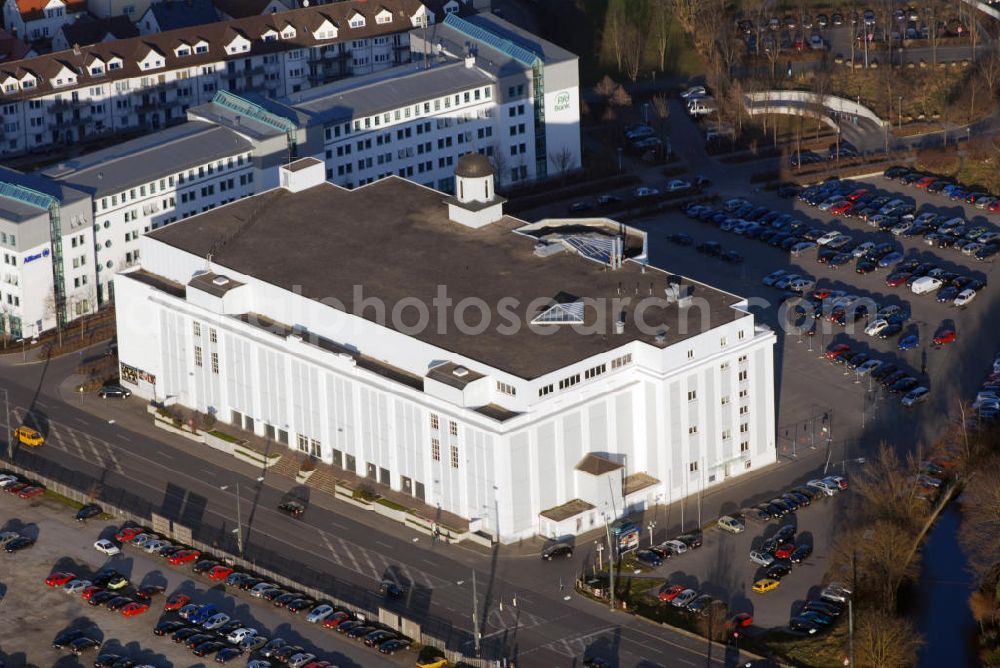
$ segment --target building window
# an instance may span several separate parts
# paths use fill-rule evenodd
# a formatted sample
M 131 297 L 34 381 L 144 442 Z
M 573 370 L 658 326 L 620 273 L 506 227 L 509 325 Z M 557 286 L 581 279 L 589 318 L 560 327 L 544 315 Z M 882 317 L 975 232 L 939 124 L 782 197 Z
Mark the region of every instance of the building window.
M 738 358 L 738 362 L 742 363 L 746 363 L 748 358 L 747 355 L 743 355 Z
M 698 470 L 698 463 L 699 462 L 695 461 L 689 463 L 689 472 L 697 472 Z
M 458 450 L 457 446 L 452 445 L 450 449 L 450 461 L 451 467 L 457 469 L 459 466 L 459 461 Z
M 740 426 L 740 433 L 744 434 L 749 432 L 749 424 L 747 423 L 742 423 Z
M 694 351 L 689 349 L 687 352 L 687 357 L 688 359 L 692 359 L 694 356 Z
M 214 352 L 211 355 L 211 369 L 214 374 L 219 374 L 219 364 L 218 353 Z
M 439 418 L 437 414 L 432 413 L 430 416 L 430 428 L 434 430 L 439 430 Z
M 300 434 L 297 437 L 297 447 L 299 451 L 303 452 L 307 452 L 308 450 L 309 439 L 305 436 Z
M 216 329 L 210 327 L 209 332 L 209 338 L 211 343 L 216 343 L 217 341 L 217 334 Z
M 431 438 L 431 453 L 433 461 L 440 461 L 441 457 L 440 446 L 440 440 L 437 438 Z
M 538 391 L 538 396 L 541 397 L 551 394 L 554 390 L 554 386 L 551 384 L 541 387 Z
M 202 348 L 199 346 L 195 346 L 194 351 L 194 362 L 197 367 L 203 367 Z
M 694 425 L 689 427 L 688 431 L 689 435 L 693 435 L 698 433 L 698 429 L 697 425 Z
M 727 341 L 726 337 L 721 337 L 720 342 L 720 347 L 726 347 L 727 345 Z
M 729 440 L 731 437 L 731 430 L 727 429 L 723 431 L 721 436 L 723 440 Z
M 742 382 L 742 381 L 746 381 L 748 377 L 748 372 L 745 370 L 741 370 L 738 375 L 738 380 Z
M 739 396 L 742 400 L 742 398 L 746 398 L 748 395 L 748 390 L 744 389 L 739 391 Z
M 750 444 L 749 441 L 742 441 L 740 445 L 740 450 L 742 453 L 749 452 L 750 448 Z
M 730 367 L 729 362 L 724 362 L 720 364 L 720 371 L 727 371 Z
M 745 415 L 749 413 L 749 406 L 741 406 L 739 410 L 739 414 L 741 415 Z
M 233 410 L 231 412 L 231 424 L 241 427 L 242 426 L 243 418 L 242 414 L 239 411 Z
M 449 431 L 450 435 L 454 436 L 458 436 L 458 427 L 457 422 L 453 421 L 449 421 Z
M 620 368 L 631 363 L 632 359 L 632 355 L 627 353 L 626 355 L 613 359 L 611 365 L 612 369 Z
M 696 390 L 688 390 L 687 395 L 688 401 L 694 401 L 697 397 L 697 395 Z
M 496 382 L 497 390 L 501 393 L 510 396 L 516 396 L 516 389 L 514 386 L 498 381 Z
M 743 340 L 745 335 L 745 332 L 742 330 L 741 329 L 738 333 L 738 338 L 739 340 Z
M 750 461 L 749 459 L 745 461 L 745 469 L 748 470 L 752 468 L 752 466 L 751 459 Z
M 721 405 L 725 406 L 729 404 L 730 403 L 730 399 L 728 395 L 725 395 L 721 397 Z

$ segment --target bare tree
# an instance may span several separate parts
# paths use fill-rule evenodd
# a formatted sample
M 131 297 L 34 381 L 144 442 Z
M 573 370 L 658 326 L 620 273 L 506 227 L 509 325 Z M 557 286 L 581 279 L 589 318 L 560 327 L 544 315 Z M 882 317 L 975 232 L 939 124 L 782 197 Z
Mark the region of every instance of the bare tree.
M 671 5 L 671 0 L 650 0 L 649 15 L 650 39 L 655 47 L 659 63 L 659 69 L 662 73 L 665 69 L 665 58 L 669 47 L 670 33 L 672 28 L 674 16 Z
M 765 53 L 770 66 L 770 77 L 772 85 L 776 80 L 776 65 L 781 56 L 780 44 L 778 38 L 769 35 L 769 40 L 765 47 Z
M 970 595 L 969 604 L 970 609 L 974 618 L 980 626 L 980 633 L 984 630 L 985 625 L 995 622 L 1000 611 L 995 597 L 989 595 L 982 591 L 975 591 Z
M 976 465 L 976 473 L 967 483 L 963 493 L 963 519 L 959 535 L 971 568 L 981 578 L 985 577 L 995 565 L 1000 551 L 1000 458 L 995 456 Z
M 490 147 L 489 159 L 494 170 L 498 184 L 504 183 L 507 179 L 508 158 L 503 151 L 503 146 L 495 140 Z
M 622 85 L 617 85 L 610 99 L 612 105 L 618 107 L 630 107 L 632 104 L 632 99 L 628 92 Z
M 892 447 L 882 442 L 877 456 L 869 462 L 863 472 L 855 481 L 855 487 L 859 495 L 865 499 L 865 508 L 868 515 L 878 520 L 890 521 L 900 526 L 915 529 L 926 514 L 926 502 L 918 496 L 917 488 L 913 480 L 917 467 L 913 462 L 903 462 Z
M 576 163 L 576 159 L 572 151 L 567 146 L 563 146 L 558 150 L 549 154 L 548 159 L 557 175 L 562 176 L 575 167 Z
M 666 123 L 670 114 L 669 102 L 665 94 L 661 92 L 656 94 L 652 97 L 652 105 L 660 126 L 661 134 L 665 129 Z
M 855 639 L 858 665 L 874 668 L 908 668 L 916 663 L 917 653 L 923 642 L 918 632 L 910 620 L 877 610 L 867 610 L 859 614 Z
M 685 32 L 690 35 L 697 35 L 699 28 L 699 18 L 702 12 L 702 8 L 703 0 L 670 0 L 673 10 L 673 14 L 680 23 Z
M 828 115 L 828 111 L 825 102 L 832 89 L 832 82 L 829 70 L 824 66 L 820 66 L 814 73 L 812 84 L 812 91 L 816 97 L 814 102 L 812 111 L 816 114 L 816 120 L 815 139 L 818 140 L 821 127 L 823 123 L 822 118 Z
M 617 84 L 610 76 L 606 75 L 595 85 L 594 92 L 605 98 L 610 98 L 616 88 Z
M 610 0 L 605 17 L 605 23 L 603 35 L 606 40 L 606 45 L 613 54 L 618 72 L 623 71 L 623 59 L 626 43 L 629 20 L 625 5 L 625 0 Z
M 624 31 L 625 37 L 622 51 L 625 70 L 626 74 L 633 83 L 637 80 L 641 69 L 644 50 L 644 40 L 645 30 L 641 28 L 630 20 L 626 25 Z

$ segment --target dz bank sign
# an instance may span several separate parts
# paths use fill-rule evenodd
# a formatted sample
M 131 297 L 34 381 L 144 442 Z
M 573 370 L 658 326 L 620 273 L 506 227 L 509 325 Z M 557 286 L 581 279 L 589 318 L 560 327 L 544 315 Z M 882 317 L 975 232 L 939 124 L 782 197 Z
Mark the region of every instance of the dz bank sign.
M 557 94 L 555 98 L 553 112 L 559 112 L 569 110 L 571 103 L 571 97 L 569 92 L 564 91 Z

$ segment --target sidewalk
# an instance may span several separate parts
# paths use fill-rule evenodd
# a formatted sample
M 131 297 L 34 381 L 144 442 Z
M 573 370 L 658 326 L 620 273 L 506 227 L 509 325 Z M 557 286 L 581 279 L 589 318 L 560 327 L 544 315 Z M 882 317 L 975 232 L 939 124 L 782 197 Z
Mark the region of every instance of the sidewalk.
M 136 398 L 125 400 L 103 400 L 92 394 L 81 394 L 75 390 L 83 377 L 72 373 L 59 383 L 58 392 L 64 400 L 101 419 L 107 420 L 109 415 L 120 426 L 168 446 L 186 449 L 191 453 L 218 466 L 242 473 L 253 466 L 206 445 L 194 442 L 156 427 L 144 401 Z M 353 512 L 362 513 L 363 521 L 369 523 L 379 516 L 372 512 L 336 502 L 335 485 L 340 484 L 357 490 L 363 485 L 386 500 L 407 508 L 415 515 L 461 532 L 468 531 L 468 520 L 420 501 L 413 496 L 394 490 L 373 480 L 314 459 L 315 469 L 305 484 L 312 491 L 321 492 L 326 501 L 320 505 L 329 508 L 335 507 L 338 513 Z M 248 447 L 260 453 L 280 452 L 281 456 L 277 463 L 263 471 L 257 470 L 250 472 L 250 476 L 267 475 L 270 486 L 288 490 L 299 484 L 295 479 L 308 455 L 225 423 L 218 423 L 217 430 L 245 441 Z M 389 525 L 401 530 L 402 524 L 390 521 Z M 314 504 L 319 496 L 310 493 L 310 502 Z

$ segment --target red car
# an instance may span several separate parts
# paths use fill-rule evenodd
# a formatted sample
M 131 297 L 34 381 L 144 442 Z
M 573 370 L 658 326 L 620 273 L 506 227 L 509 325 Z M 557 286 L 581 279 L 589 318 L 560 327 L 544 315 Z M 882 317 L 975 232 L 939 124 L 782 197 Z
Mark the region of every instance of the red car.
M 164 611 L 170 611 L 177 610 L 190 603 L 191 601 L 191 597 L 183 594 L 175 593 L 170 596 L 165 600 L 164 607 Z
M 826 358 L 831 361 L 835 360 L 850 350 L 850 345 L 843 343 L 836 345 L 825 353 Z
M 994 213 L 1000 212 L 1000 199 L 998 199 L 989 206 L 988 209 L 989 212 Z
M 791 544 L 783 544 L 776 549 L 774 553 L 775 558 L 781 559 L 785 559 L 789 558 L 795 549 L 795 545 Z
M 954 342 L 957 336 L 955 330 L 945 330 L 937 334 L 933 339 L 933 343 L 936 345 L 945 345 Z
M 82 590 L 81 595 L 84 600 L 89 600 L 96 594 L 104 590 L 104 588 L 94 585 L 92 585 L 87 587 Z
M 229 575 L 233 573 L 234 569 L 227 566 L 217 565 L 210 569 L 207 574 L 208 578 L 212 580 L 225 580 Z
M 334 629 L 342 623 L 350 619 L 350 614 L 343 611 L 337 611 L 322 621 L 322 625 L 328 629 Z
M 926 189 L 933 183 L 938 179 L 932 176 L 924 176 L 912 184 L 917 188 L 922 189 Z
M 115 537 L 118 541 L 123 543 L 131 541 L 138 535 L 144 531 L 141 527 L 125 527 L 116 533 Z
M 682 592 L 687 588 L 681 585 L 669 585 L 671 586 L 666 586 L 660 589 L 658 596 L 661 601 L 672 601 Z
M 58 571 L 53 573 L 45 580 L 45 584 L 51 587 L 63 586 L 72 580 L 76 579 L 77 577 L 73 572 L 62 572 Z
M 5 491 L 12 494 L 19 494 L 21 491 L 29 486 L 27 482 L 17 482 L 13 484 L 6 487 Z
M 888 287 L 898 287 L 905 284 L 908 279 L 913 275 L 907 271 L 899 274 L 893 274 L 887 277 L 885 282 Z
M 854 203 L 850 201 L 846 200 L 838 203 L 829 209 L 829 213 L 833 215 L 840 215 L 845 213 L 849 211 L 854 205 Z
M 121 615 L 125 617 L 133 617 L 144 613 L 149 609 L 149 605 L 144 603 L 136 602 L 130 602 L 121 609 Z
M 45 488 L 40 486 L 28 486 L 20 491 L 18 496 L 22 499 L 30 499 L 41 495 L 45 493 Z
M 859 188 L 854 191 L 846 196 L 849 201 L 854 202 L 869 192 L 869 190 L 865 188 Z
M 196 561 L 201 555 L 200 551 L 191 549 L 193 550 L 183 550 L 172 555 L 168 560 L 171 565 L 178 565 L 190 563 Z
M 752 625 L 753 621 L 753 617 L 748 613 L 738 613 L 729 620 L 729 624 L 731 628 L 736 629 L 746 628 Z
M 828 298 L 832 294 L 830 290 L 826 289 L 816 289 L 811 293 L 813 298 L 821 300 Z

